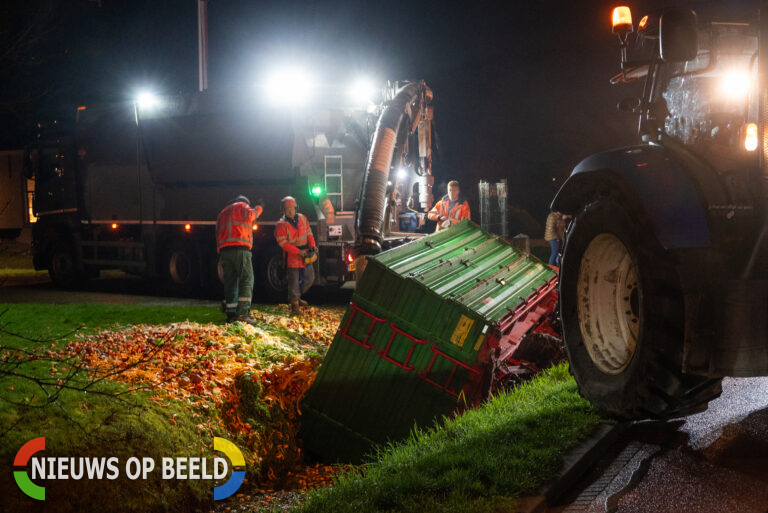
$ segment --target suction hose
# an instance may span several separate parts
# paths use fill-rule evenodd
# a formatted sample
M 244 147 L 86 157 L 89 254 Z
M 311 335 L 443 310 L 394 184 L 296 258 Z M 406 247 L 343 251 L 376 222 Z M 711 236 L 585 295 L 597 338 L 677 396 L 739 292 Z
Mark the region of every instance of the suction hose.
M 386 192 L 390 169 L 398 134 L 404 115 L 408 114 L 409 105 L 420 95 L 421 83 L 408 83 L 400 89 L 384 110 L 378 120 L 372 146 L 368 157 L 357 219 L 355 250 L 356 256 L 376 254 L 380 252 L 383 238 L 382 232 L 386 203 Z

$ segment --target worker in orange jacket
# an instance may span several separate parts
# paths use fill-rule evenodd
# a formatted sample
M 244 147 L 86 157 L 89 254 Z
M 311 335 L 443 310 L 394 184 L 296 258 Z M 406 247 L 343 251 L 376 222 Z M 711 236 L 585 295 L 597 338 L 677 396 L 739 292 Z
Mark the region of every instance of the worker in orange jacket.
M 253 240 L 252 233 L 255 220 L 261 215 L 263 207 L 259 204 L 252 208 L 249 199 L 244 196 L 238 196 L 229 202 L 225 208 L 218 215 L 216 225 L 217 251 L 219 255 L 219 262 L 223 270 L 224 292 L 225 296 L 224 307 L 227 322 L 239 321 L 253 324 L 257 323 L 250 316 L 254 279 L 252 263 L 252 248 Z
M 317 258 L 317 247 L 307 218 L 302 214 L 298 213 L 295 198 L 288 196 L 282 199 L 284 215 L 278 222 L 274 232 L 277 241 L 285 256 L 288 287 L 289 303 L 293 314 L 300 314 L 300 306 L 307 306 L 307 302 L 301 299 L 301 295 L 310 288 L 314 281 L 314 272 L 313 263 Z
M 470 209 L 468 203 L 460 194 L 460 187 L 458 181 L 454 180 L 448 183 L 446 195 L 434 205 L 427 215 L 428 219 L 433 221 L 437 221 L 436 232 L 455 224 L 461 220 L 470 218 Z

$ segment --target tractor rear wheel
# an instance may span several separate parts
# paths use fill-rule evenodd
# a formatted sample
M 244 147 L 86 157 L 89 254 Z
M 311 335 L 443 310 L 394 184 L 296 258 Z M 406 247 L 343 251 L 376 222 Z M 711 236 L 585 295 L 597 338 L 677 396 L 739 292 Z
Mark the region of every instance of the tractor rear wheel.
M 560 306 L 565 344 L 571 370 L 584 397 L 609 414 L 625 419 L 666 418 L 678 417 L 706 409 L 707 403 L 721 393 L 721 380 L 683 373 L 684 304 L 678 276 L 670 257 L 652 235 L 652 231 L 619 199 L 607 197 L 591 202 L 577 214 L 569 230 L 563 253 L 560 280 Z

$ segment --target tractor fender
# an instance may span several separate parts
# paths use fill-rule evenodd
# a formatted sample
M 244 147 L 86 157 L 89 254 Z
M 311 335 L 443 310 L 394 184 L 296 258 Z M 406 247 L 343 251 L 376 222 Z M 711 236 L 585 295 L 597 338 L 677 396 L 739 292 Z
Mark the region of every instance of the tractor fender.
M 697 184 L 681 165 L 660 145 L 638 145 L 590 155 L 576 166 L 553 200 L 551 209 L 573 215 L 585 204 L 598 194 L 607 194 L 616 189 L 620 190 L 635 209 L 649 220 L 658 241 L 666 249 L 696 248 L 709 247 L 711 243 L 711 228 L 707 211 L 707 204 Z

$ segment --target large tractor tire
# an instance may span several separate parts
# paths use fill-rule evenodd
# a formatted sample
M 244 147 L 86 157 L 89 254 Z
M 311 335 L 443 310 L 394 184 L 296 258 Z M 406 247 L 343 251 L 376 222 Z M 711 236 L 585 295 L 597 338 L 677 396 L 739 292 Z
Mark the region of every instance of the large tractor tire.
M 572 373 L 583 396 L 605 412 L 623 419 L 674 418 L 706 409 L 708 402 L 721 394 L 721 380 L 682 373 L 682 362 L 684 331 L 684 304 L 678 276 L 670 257 L 654 237 L 651 229 L 618 198 L 606 197 L 590 203 L 577 214 L 570 227 L 563 252 L 560 279 L 560 305 L 564 339 Z

